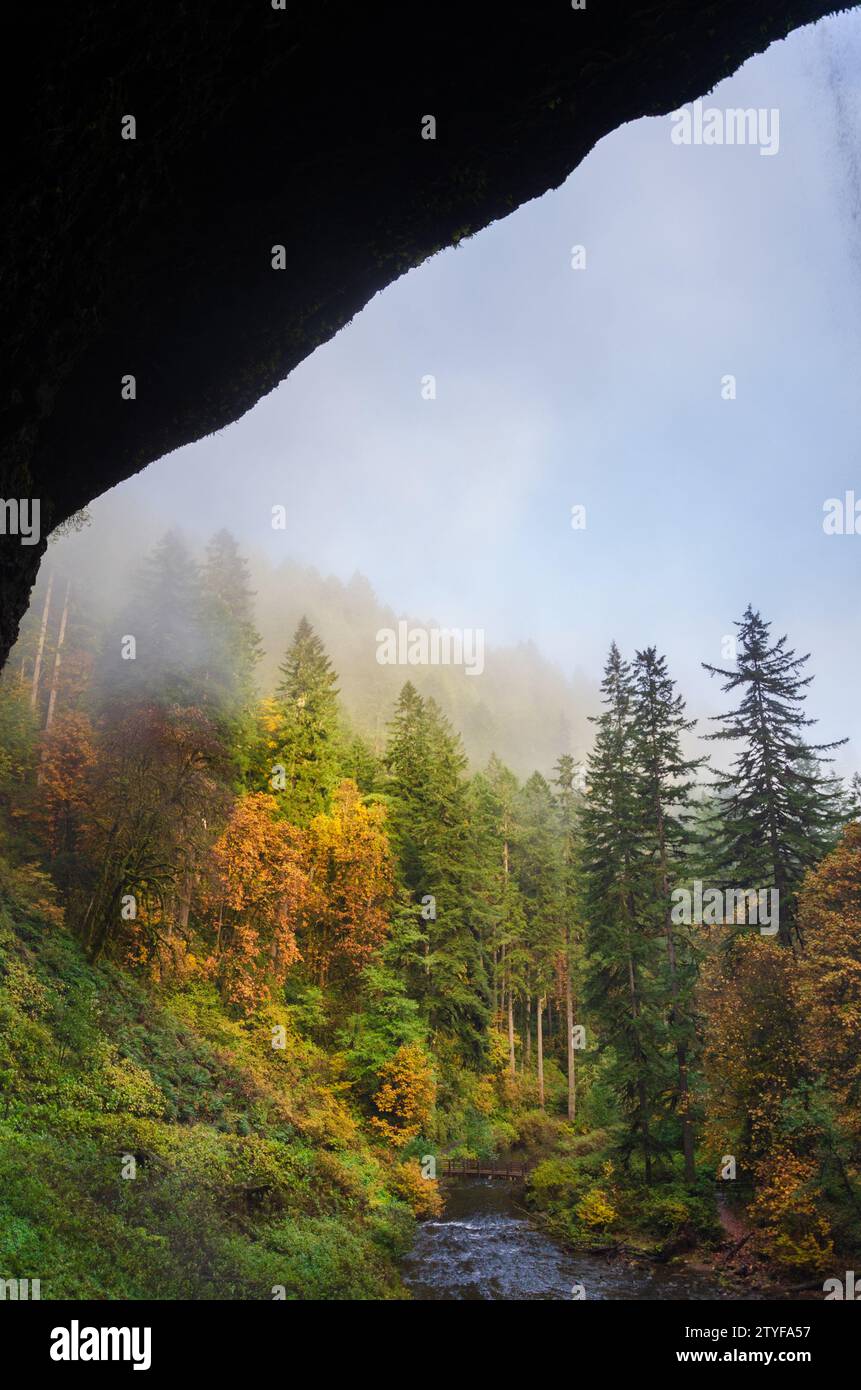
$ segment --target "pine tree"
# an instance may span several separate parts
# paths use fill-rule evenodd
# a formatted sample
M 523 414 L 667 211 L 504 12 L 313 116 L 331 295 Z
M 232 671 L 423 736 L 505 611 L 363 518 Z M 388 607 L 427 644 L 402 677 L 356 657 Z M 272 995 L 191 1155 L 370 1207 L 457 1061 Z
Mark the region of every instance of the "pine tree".
M 669 1016 L 670 1037 L 676 1052 L 678 1086 L 677 1109 L 681 1125 L 686 1180 L 691 1184 L 695 1179 L 693 1126 L 689 1080 L 689 1056 L 696 1037 L 690 1000 L 697 975 L 691 939 L 673 921 L 671 891 L 675 880 L 684 876 L 692 840 L 690 803 L 697 775 L 707 759 L 685 759 L 681 748 L 682 738 L 693 730 L 696 721 L 686 719 L 684 702 L 667 670 L 666 661 L 652 646 L 636 653 L 633 671 L 632 729 L 640 810 L 645 820 L 645 845 L 653 865 L 657 928 L 665 938 L 670 1009 Z
M 724 679 L 723 691 L 741 690 L 740 703 L 728 713 L 714 717 L 724 727 L 706 737 L 713 740 L 729 740 L 742 745 L 728 773 L 717 776 L 714 785 L 720 799 L 717 826 L 719 841 L 716 874 L 724 881 L 746 890 L 775 888 L 779 895 L 779 939 L 786 945 L 800 938 L 796 923 L 796 894 L 807 868 L 816 865 L 832 845 L 842 817 L 839 782 L 821 771 L 825 753 L 847 741 L 813 745 L 805 743 L 804 730 L 816 722 L 802 713 L 812 676 L 801 675 L 810 654 L 797 658 L 784 636 L 772 643 L 769 624 L 749 605 L 737 626 L 739 652 L 735 671 L 703 663 L 705 670 Z
M 633 692 L 630 669 L 613 642 L 601 686 L 605 712 L 594 720 L 597 731 L 587 770 L 587 790 L 581 815 L 583 896 L 587 927 L 586 1005 L 602 1027 L 604 1046 L 612 1048 L 611 1078 L 620 1097 L 629 1128 L 627 1147 L 641 1149 L 645 1179 L 651 1183 L 654 1148 L 653 1121 L 657 1095 L 663 1090 L 662 1037 L 659 1002 L 656 996 L 652 883 L 643 842 L 643 823 L 636 779 L 636 754 L 632 721 Z
M 336 754 L 338 731 L 337 679 L 321 640 L 303 616 L 280 669 L 281 678 L 275 694 L 276 727 L 274 733 L 275 765 L 283 770 L 284 787 L 280 789 L 279 801 L 288 819 L 301 826 L 308 826 L 313 816 L 326 809 L 329 795 L 337 780 Z

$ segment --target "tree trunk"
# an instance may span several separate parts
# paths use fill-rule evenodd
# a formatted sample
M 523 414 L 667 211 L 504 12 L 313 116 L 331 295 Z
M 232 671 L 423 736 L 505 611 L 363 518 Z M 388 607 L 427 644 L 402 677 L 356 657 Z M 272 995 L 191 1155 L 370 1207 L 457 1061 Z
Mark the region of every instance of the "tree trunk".
M 70 580 L 66 588 L 54 661 L 45 727 L 46 733 L 50 728 L 53 720 L 57 697 L 62 650 L 64 642 L 69 605 L 70 587 Z
M 53 585 L 53 572 L 49 578 L 40 625 L 40 630 L 31 686 L 30 709 L 35 711 L 37 705 L 40 674 Z
M 545 1000 L 542 995 L 537 1001 L 537 1056 L 539 1106 L 543 1111 L 545 1104 L 543 1054 L 543 1012 L 545 1005 Z
M 568 1087 L 567 1114 L 569 1122 L 574 1122 L 576 1115 L 576 1088 L 575 1053 L 573 1035 L 574 1020 L 570 957 L 570 926 L 566 926 L 566 952 L 564 966 L 565 1008 L 567 1039 L 567 1067 Z
M 650 1128 L 647 1091 L 644 1073 L 645 1058 L 640 1055 L 639 1060 L 638 1077 L 636 1086 L 643 1146 L 644 1170 L 646 1186 L 651 1186 L 652 1177 Z M 640 1046 L 639 1041 L 639 995 L 637 978 L 629 940 L 628 947 L 627 960 L 632 1022 L 638 1035 L 638 1051 Z M 630 933 L 630 922 L 633 916 L 633 904 L 629 903 L 629 917 L 628 932 Z
M 665 915 L 665 932 L 671 993 L 670 1026 L 678 1027 L 680 1020 L 677 966 L 673 933 L 670 885 L 663 807 L 659 802 L 656 808 L 659 837 L 662 894 L 666 902 Z M 693 1186 L 696 1177 L 693 1127 L 689 1112 L 690 1104 L 687 1052 L 686 1042 L 679 1038 L 676 1043 L 676 1052 L 679 1094 L 678 1110 L 681 1122 L 685 1182 Z
M 513 994 L 510 976 L 510 969 L 505 966 L 506 951 L 504 941 L 502 948 L 503 968 L 503 990 L 507 989 L 508 1021 L 509 1053 L 509 1066 L 512 1079 L 516 1074 L 513 1002 Z M 506 837 L 503 846 L 503 900 L 507 911 L 508 901 L 509 855 L 509 845 Z M 506 920 L 504 927 L 508 925 Z
M 192 876 L 186 868 L 183 875 L 180 891 L 178 897 L 178 910 L 176 920 L 179 929 L 184 935 L 188 926 L 192 896 Z

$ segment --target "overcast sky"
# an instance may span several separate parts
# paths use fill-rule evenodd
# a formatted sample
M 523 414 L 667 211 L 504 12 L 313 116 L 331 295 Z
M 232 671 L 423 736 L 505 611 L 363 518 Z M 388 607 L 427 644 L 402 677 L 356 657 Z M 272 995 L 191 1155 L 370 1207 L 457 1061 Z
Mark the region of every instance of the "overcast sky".
M 665 651 L 695 715 L 715 713 L 724 700 L 698 663 L 720 661 L 722 637 L 750 600 L 811 659 L 817 677 L 810 700 L 822 738 L 853 737 L 841 768 L 861 767 L 860 535 L 825 536 L 822 503 L 853 487 L 861 500 L 861 242 L 861 17 L 855 12 L 804 29 L 752 61 L 705 100 L 706 106 L 779 109 L 779 151 L 769 158 L 750 146 L 678 146 L 669 117 L 637 121 L 605 138 L 563 186 L 405 276 L 376 297 L 353 322 L 238 423 L 157 463 L 92 507 L 94 520 L 121 511 L 176 518 L 193 538 L 227 525 L 248 548 L 294 557 L 345 578 L 361 570 L 383 600 L 407 615 L 485 631 L 489 648 L 529 637 L 566 671 L 598 676 L 612 637 L 627 652 L 652 642 Z M 271 507 L 287 506 L 287 531 L 271 530 Z M 586 505 L 586 530 L 570 527 L 573 504 Z M 722 400 L 721 378 L 737 378 L 737 400 Z M 571 247 L 586 247 L 586 269 L 571 269 Z M 436 377 L 436 400 L 422 399 L 421 378 Z

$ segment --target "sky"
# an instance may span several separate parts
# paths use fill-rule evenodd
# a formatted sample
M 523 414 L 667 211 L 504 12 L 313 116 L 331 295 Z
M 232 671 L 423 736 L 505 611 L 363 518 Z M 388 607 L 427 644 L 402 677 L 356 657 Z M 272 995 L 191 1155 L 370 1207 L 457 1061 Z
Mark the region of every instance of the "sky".
M 861 767 L 861 627 L 858 598 L 861 535 L 825 535 L 822 504 L 853 488 L 861 501 L 861 17 L 856 11 L 799 31 L 751 61 L 705 99 L 704 106 L 778 109 L 780 147 L 770 157 L 751 145 L 678 145 L 670 117 L 636 120 L 602 140 L 563 186 L 403 276 L 239 422 L 156 463 L 91 506 L 94 523 L 153 524 L 175 520 L 194 539 L 227 525 L 247 549 L 306 562 L 344 579 L 363 572 L 382 601 L 414 619 L 485 631 L 488 649 L 530 639 L 566 673 L 598 678 L 612 638 L 626 654 L 651 643 L 664 652 L 695 717 L 706 718 L 726 703 L 700 662 L 722 663 L 722 642 L 749 601 L 804 653 L 816 678 L 809 701 L 822 740 L 851 737 L 837 764 L 842 772 Z M 286 507 L 287 529 L 272 530 L 271 508 Z M 586 507 L 585 529 L 571 528 L 573 505 Z M 723 399 L 721 379 L 736 377 L 736 399 Z M 586 247 L 585 268 L 571 268 L 573 246 Z M 436 399 L 423 398 L 422 378 L 435 376 Z

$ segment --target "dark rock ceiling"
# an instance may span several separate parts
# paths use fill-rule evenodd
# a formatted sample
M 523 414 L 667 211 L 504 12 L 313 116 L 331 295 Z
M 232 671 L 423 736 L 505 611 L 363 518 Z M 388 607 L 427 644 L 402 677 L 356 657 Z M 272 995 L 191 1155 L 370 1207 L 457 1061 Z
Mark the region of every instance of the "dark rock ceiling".
M 704 93 L 772 41 L 836 8 L 826 0 L 733 0 L 622 4 L 591 0 L 578 12 L 566 0 L 502 6 L 463 0 L 457 5 L 352 4 L 306 0 L 278 11 L 266 0 L 174 0 L 170 3 L 83 2 L 54 8 L 12 3 L 5 11 L 7 53 L 21 78 L 21 94 L 5 124 L 2 189 L 3 278 L 0 299 L 6 344 L 6 385 L 0 411 L 0 496 L 40 498 L 43 539 L 38 547 L 0 536 L 0 661 L 14 639 L 50 528 L 147 463 L 237 419 L 388 283 L 429 256 L 562 182 L 603 135 L 635 117 L 668 112 Z M 121 399 L 121 376 L 136 376 L 136 400 Z M 437 139 L 421 139 L 421 117 L 436 117 Z M 285 245 L 286 270 L 271 269 L 271 247 Z M 137 139 L 121 139 L 121 119 L 134 114 Z

